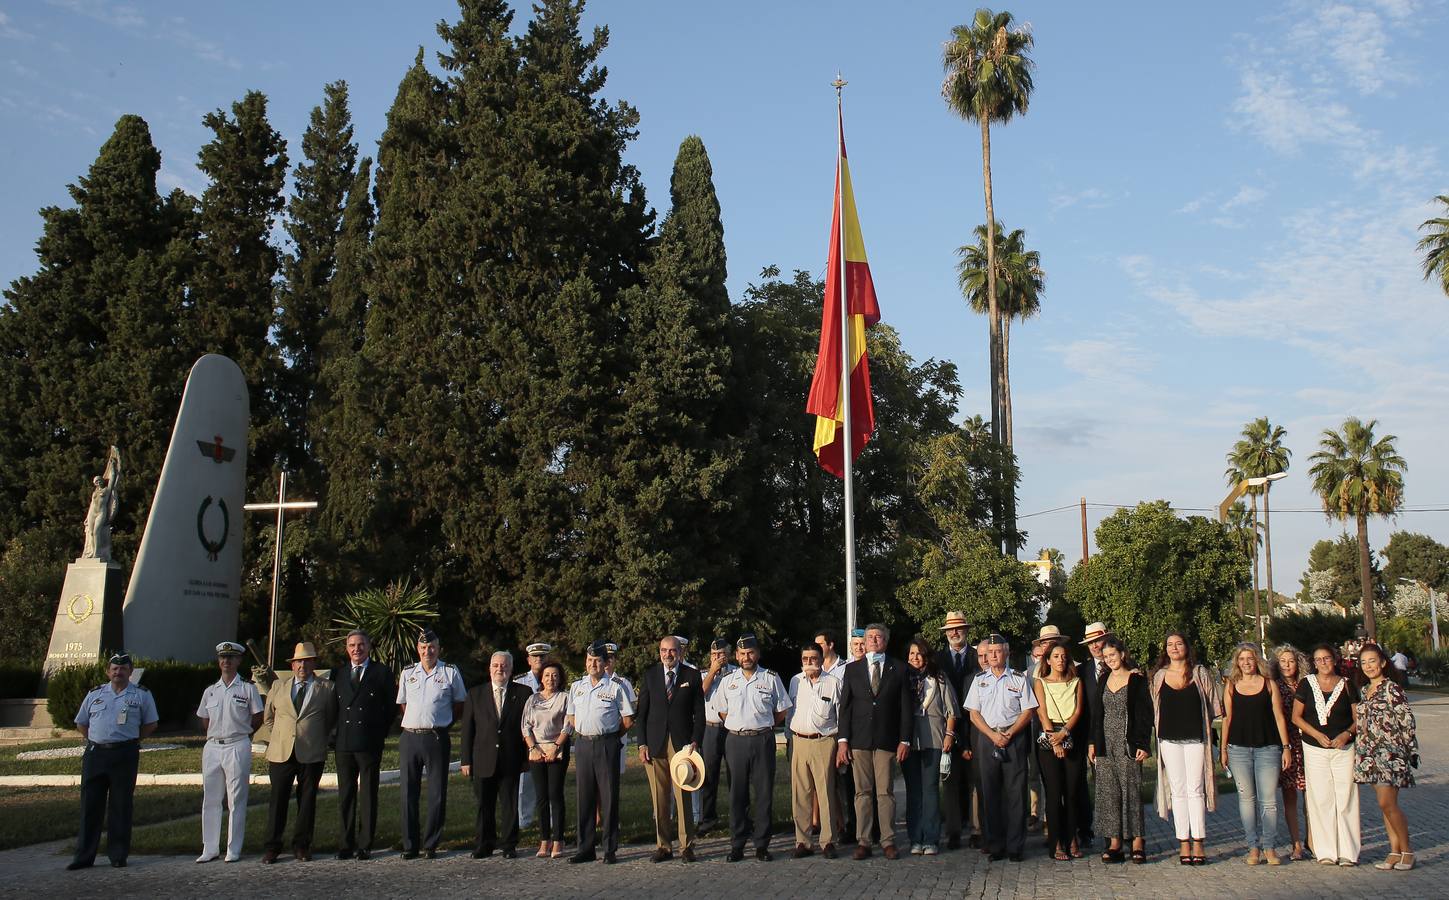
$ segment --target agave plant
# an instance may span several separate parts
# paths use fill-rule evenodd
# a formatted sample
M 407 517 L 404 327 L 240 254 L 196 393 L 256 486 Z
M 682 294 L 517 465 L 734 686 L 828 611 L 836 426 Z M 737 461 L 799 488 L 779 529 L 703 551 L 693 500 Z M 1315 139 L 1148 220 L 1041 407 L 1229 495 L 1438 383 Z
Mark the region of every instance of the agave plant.
M 333 643 L 343 644 L 349 632 L 360 629 L 371 637 L 373 656 L 396 671 L 411 661 L 419 632 L 437 619 L 439 615 L 431 591 L 423 585 L 415 586 L 406 580 L 390 582 L 385 588 L 369 588 L 343 598 L 341 614 L 334 618 L 331 639 Z

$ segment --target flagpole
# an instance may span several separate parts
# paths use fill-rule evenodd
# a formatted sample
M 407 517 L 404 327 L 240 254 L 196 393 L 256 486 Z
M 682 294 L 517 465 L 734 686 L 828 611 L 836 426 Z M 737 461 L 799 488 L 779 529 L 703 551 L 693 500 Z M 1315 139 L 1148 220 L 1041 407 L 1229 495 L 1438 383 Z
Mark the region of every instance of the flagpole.
M 851 426 L 851 371 L 846 243 L 847 224 L 844 213 L 844 177 L 845 165 L 843 137 L 843 88 L 847 83 L 838 72 L 834 85 L 837 97 L 838 140 L 837 145 L 837 208 L 835 212 L 839 228 L 839 322 L 841 334 L 841 395 L 844 437 L 844 511 L 846 631 L 845 640 L 848 648 L 851 633 L 856 626 L 857 611 L 856 606 L 857 582 L 853 512 L 853 434 Z

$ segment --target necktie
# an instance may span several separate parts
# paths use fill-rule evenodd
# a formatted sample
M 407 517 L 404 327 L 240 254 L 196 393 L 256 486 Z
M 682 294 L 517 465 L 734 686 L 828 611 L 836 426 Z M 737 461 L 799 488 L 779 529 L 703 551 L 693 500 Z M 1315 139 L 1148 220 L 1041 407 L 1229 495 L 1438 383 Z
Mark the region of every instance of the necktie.
M 359 686 L 362 679 L 363 671 L 363 666 L 354 666 L 352 682 L 355 687 Z
M 301 682 L 296 685 L 293 696 L 294 709 L 300 711 L 302 705 L 304 701 L 307 691 L 307 682 Z
M 496 704 L 500 717 L 502 711 L 504 691 L 504 687 L 495 687 L 494 692 Z
M 965 660 L 964 651 L 956 651 L 954 655 L 956 673 L 959 677 L 964 671 Z
M 877 661 L 871 663 L 871 690 L 873 694 L 878 693 L 881 675 L 881 663 Z
M 668 701 L 672 701 L 675 683 L 675 673 L 672 669 L 666 672 L 666 695 Z

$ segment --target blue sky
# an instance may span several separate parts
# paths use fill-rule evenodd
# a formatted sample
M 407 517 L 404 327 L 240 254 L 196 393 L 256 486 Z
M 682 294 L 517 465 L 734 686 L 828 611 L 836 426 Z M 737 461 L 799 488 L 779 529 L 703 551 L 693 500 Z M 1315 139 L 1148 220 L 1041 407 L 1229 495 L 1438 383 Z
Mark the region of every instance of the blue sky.
M 1008 7 L 1035 33 L 1036 89 L 1028 115 L 993 133 L 997 215 L 1009 228 L 1024 228 L 1048 275 L 1042 317 L 1012 329 L 1012 362 L 1023 514 L 1076 503 L 1128 504 L 1163 497 L 1183 508 L 1212 507 L 1223 497 L 1223 457 L 1245 422 L 1262 414 L 1288 429 L 1294 467 L 1274 489 L 1275 588 L 1294 593 L 1312 541 L 1339 533 L 1315 508 L 1305 474 L 1320 431 L 1352 415 L 1378 418 L 1408 459 L 1407 502 L 1449 508 L 1443 448 L 1449 445 L 1449 298 L 1421 279 L 1414 244 L 1433 195 L 1449 192 L 1449 121 L 1444 114 L 1449 13 L 1445 0 L 1291 1 L 1283 3 L 1138 4 L 1020 3 Z M 962 368 L 964 413 L 986 412 L 985 321 L 968 313 L 954 282 L 954 251 L 984 219 L 978 130 L 949 114 L 940 98 L 940 46 L 970 6 L 914 1 L 882 18 L 879 3 L 594 1 L 587 20 L 611 26 L 608 94 L 641 110 L 641 135 L 630 151 L 656 205 L 666 204 L 670 166 L 681 138 L 698 133 L 710 151 L 723 208 L 734 296 L 766 267 L 823 269 L 833 181 L 834 74 L 846 77 L 846 124 L 857 202 L 883 313 L 917 358 L 950 358 Z M 296 158 L 308 114 L 328 80 L 349 81 L 359 144 L 371 154 L 399 79 L 419 46 L 437 49 L 436 20 L 457 18 L 453 2 L 194 4 L 57 0 L 0 5 L 0 283 L 33 270 L 40 206 L 69 202 L 64 186 L 83 173 L 120 114 L 144 116 L 163 155 L 162 188 L 203 189 L 195 164 L 204 113 L 260 88 Z M 1080 541 L 1076 508 L 1024 518 L 1030 547 L 1059 546 L 1074 560 Z M 1405 512 L 1395 524 L 1449 541 L 1449 512 Z M 1372 539 L 1381 547 L 1389 528 L 1376 523 Z M 1092 526 L 1111 509 L 1092 506 Z

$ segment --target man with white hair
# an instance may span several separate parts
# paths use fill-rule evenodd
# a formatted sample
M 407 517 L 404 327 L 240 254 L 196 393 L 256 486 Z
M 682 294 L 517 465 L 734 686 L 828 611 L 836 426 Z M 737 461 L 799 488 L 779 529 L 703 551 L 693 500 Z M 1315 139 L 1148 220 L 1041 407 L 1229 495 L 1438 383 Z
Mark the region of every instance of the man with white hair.
M 1026 828 L 1026 798 L 1027 754 L 1032 752 L 1029 736 L 1030 724 L 1037 702 L 1030 678 L 1008 667 L 1009 646 L 1005 637 L 994 632 L 986 640 L 986 668 L 972 679 L 964 707 L 976 728 L 974 755 L 978 764 L 984 851 L 994 860 L 1006 858 L 1018 863 L 1023 859 Z
M 462 748 L 461 771 L 465 778 L 472 778 L 477 800 L 475 859 L 488 857 L 500 846 L 503 858 L 515 858 L 519 832 L 517 797 L 520 774 L 526 768 L 527 750 L 522 734 L 522 716 L 524 707 L 532 693 L 529 687 L 512 681 L 512 655 L 506 651 L 497 651 L 491 657 L 489 667 L 490 680 L 469 690 L 464 704 L 461 739 Z M 498 835 L 497 813 L 501 808 L 502 836 Z

